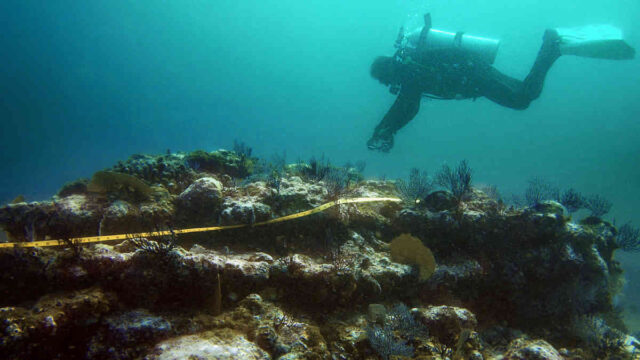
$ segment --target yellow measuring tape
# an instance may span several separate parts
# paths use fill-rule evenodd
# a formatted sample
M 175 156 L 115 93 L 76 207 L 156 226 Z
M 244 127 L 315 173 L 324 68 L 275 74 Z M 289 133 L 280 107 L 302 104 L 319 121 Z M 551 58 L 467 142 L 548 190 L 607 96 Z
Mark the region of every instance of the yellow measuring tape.
M 68 240 L 50 240 L 26 242 L 0 243 L 0 248 L 25 247 L 45 247 L 66 245 L 70 242 L 74 244 L 83 244 L 107 241 L 122 240 L 133 238 L 151 237 L 164 236 L 174 234 L 182 234 L 223 230 L 234 229 L 252 226 L 259 226 L 286 221 L 306 216 L 323 211 L 336 205 L 354 203 L 379 202 L 384 201 L 401 202 L 401 199 L 395 198 L 382 197 L 380 198 L 348 198 L 340 199 L 326 203 L 315 208 L 305 211 L 253 224 L 243 224 L 224 226 L 193 228 L 173 230 L 127 234 L 110 235 L 86 237 L 72 238 Z

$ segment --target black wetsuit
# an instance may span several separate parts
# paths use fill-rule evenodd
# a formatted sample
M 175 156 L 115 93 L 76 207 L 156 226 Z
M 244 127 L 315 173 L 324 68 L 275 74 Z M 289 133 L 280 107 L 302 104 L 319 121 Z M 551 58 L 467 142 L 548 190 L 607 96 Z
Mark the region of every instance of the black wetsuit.
M 447 99 L 464 99 L 485 97 L 503 106 L 520 110 L 526 109 L 531 101 L 539 97 L 548 71 L 560 54 L 556 39 L 550 38 L 553 34 L 545 34 L 545 41 L 530 72 L 524 81 L 517 80 L 500 72 L 488 63 L 473 54 L 458 48 L 425 51 L 421 56 L 416 53 L 403 54 L 397 58 L 400 75 L 400 90 L 396 100 L 382 120 L 376 127 L 373 135 L 368 144 L 369 148 L 388 152 L 393 145 L 393 135 L 415 117 L 419 110 L 421 97 L 425 95 L 436 98 Z

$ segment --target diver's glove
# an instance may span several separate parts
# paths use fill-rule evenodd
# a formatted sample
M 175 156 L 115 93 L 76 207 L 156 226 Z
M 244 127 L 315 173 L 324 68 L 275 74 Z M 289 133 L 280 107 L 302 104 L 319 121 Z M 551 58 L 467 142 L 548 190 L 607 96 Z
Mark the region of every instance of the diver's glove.
M 389 152 L 394 144 L 393 135 L 387 134 L 375 134 L 372 138 L 367 141 L 367 147 L 371 150 L 377 150 L 383 152 Z

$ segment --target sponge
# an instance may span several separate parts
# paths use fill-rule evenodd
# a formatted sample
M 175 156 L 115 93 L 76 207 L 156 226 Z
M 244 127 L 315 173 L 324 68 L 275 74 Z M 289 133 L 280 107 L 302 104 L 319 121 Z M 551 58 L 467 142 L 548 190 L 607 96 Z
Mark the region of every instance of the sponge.
M 391 257 L 394 262 L 406 264 L 414 264 L 419 266 L 420 280 L 423 281 L 429 278 L 434 273 L 436 266 L 435 259 L 430 249 L 424 245 L 420 239 L 409 234 L 402 234 L 393 239 L 390 245 L 391 251 Z

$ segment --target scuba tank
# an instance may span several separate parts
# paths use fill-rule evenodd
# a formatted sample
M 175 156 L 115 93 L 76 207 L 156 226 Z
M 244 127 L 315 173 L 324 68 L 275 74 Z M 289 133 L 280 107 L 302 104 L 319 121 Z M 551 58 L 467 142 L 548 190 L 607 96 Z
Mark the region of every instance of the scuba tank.
M 422 28 L 409 33 L 405 33 L 402 27 L 395 45 L 398 49 L 414 49 L 419 52 L 426 52 L 437 49 L 459 48 L 474 54 L 488 63 L 492 65 L 495 60 L 498 50 L 500 41 L 499 40 L 469 35 L 463 32 L 450 32 L 431 28 L 431 18 L 429 13 L 424 16 L 424 25 Z

